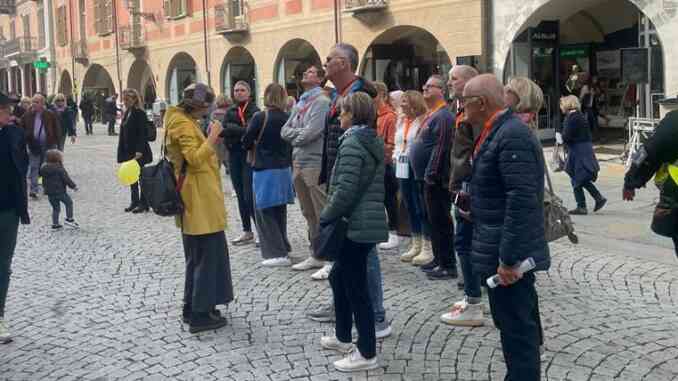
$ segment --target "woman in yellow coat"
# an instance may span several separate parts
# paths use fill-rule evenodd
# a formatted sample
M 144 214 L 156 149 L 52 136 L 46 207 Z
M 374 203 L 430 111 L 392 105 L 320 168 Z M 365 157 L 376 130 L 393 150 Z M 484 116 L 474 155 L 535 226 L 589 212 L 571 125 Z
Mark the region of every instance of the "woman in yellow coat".
M 214 101 L 214 92 L 205 84 L 198 83 L 188 86 L 183 93 L 183 98 L 179 106 L 167 108 L 164 121 L 167 132 L 166 152 L 169 159 L 173 164 L 178 178 L 182 176 L 182 169 L 185 165 L 185 174 L 180 192 L 185 208 L 183 215 L 177 218 L 177 224 L 181 228 L 186 261 L 183 318 L 190 326 L 188 330 L 192 333 L 219 328 L 227 323 L 214 306 L 221 304 L 226 304 L 233 300 L 233 291 L 228 250 L 224 231 L 226 227 L 226 213 L 216 147 L 222 143 L 219 135 L 223 129 L 219 122 L 212 122 L 209 129 L 209 135 L 205 137 L 200 127 L 198 120 L 207 114 L 209 105 Z

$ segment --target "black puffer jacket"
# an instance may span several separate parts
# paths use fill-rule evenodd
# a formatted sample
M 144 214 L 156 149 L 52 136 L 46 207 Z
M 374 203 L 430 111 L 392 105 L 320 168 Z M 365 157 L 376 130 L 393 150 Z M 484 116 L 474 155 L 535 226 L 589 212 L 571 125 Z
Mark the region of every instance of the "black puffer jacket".
M 241 141 L 247 129 L 248 125 L 254 114 L 260 111 L 256 104 L 252 101 L 250 101 L 245 109 L 244 116 L 244 124 L 239 115 L 238 109 L 239 105 L 235 104 L 227 109 L 222 125 L 224 129 L 223 133 L 224 143 L 229 151 L 244 151 L 244 149 Z
M 536 270 L 547 270 L 550 266 L 550 256 L 545 237 L 543 200 L 544 196 L 544 177 L 545 165 L 540 145 L 537 139 L 527 126 L 508 110 L 495 121 L 494 127 L 481 147 L 474 161 L 471 185 L 472 200 L 471 207 L 474 224 L 472 251 L 473 270 L 484 276 L 495 274 L 500 260 L 504 265 L 512 266 L 529 257 L 533 258 L 537 265 Z
M 344 131 L 340 126 L 339 116 L 341 112 L 339 105 L 342 97 L 341 94 L 335 94 L 330 105 L 330 111 L 327 115 L 327 121 L 323 137 L 324 137 L 322 159 L 321 173 L 319 179 L 319 184 L 326 184 L 330 177 L 336 160 L 339 143 L 339 138 L 343 135 Z M 350 86 L 346 95 L 356 92 L 364 92 L 374 99 L 377 95 L 377 91 L 373 84 L 365 79 L 358 77 L 356 81 Z

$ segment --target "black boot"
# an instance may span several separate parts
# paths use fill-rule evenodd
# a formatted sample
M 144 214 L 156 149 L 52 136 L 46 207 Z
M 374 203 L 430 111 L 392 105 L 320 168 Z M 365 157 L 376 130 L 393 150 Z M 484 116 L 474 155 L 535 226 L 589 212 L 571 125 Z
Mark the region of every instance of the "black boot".
M 226 325 L 227 323 L 226 319 L 222 318 L 218 318 L 214 316 L 209 312 L 201 313 L 197 313 L 193 312 L 191 316 L 189 331 L 191 333 L 196 333 L 210 330 L 214 330 L 222 327 Z
M 601 197 L 595 201 L 594 210 L 594 212 L 596 212 L 603 208 L 606 204 L 607 203 L 607 199 L 603 197 Z

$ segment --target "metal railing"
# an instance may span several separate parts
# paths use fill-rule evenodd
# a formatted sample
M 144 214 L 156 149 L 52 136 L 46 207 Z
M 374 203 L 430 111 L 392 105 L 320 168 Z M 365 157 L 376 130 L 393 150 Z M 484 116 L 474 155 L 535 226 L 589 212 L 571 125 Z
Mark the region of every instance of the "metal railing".
M 345 0 L 345 10 L 352 10 L 360 8 L 361 9 L 382 9 L 388 6 L 388 0 Z
M 136 25 L 132 24 L 134 25 L 120 26 L 119 31 L 120 47 L 127 50 L 132 49 L 142 48 L 146 46 L 144 31 L 141 25 Z
M 247 14 L 247 8 L 245 0 L 227 0 L 222 4 L 215 5 L 215 28 L 219 33 L 236 32 L 246 32 L 249 28 Z
M 34 52 L 37 48 L 37 38 L 24 36 L 25 37 L 18 37 L 5 43 L 5 56 L 9 56 L 22 53 L 30 53 Z

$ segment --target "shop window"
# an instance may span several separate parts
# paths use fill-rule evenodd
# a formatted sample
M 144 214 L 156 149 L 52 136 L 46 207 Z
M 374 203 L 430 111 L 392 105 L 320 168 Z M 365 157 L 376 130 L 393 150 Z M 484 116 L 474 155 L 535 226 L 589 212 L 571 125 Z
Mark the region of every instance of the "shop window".
M 165 16 L 167 18 L 174 19 L 183 17 L 188 14 L 189 4 L 189 0 L 164 0 L 163 5 Z
M 94 20 L 96 33 L 99 35 L 106 35 L 112 33 L 113 29 L 113 25 L 112 0 L 95 0 L 94 8 L 95 12 Z
M 65 46 L 67 43 L 67 23 L 66 6 L 64 5 L 57 8 L 56 16 L 57 44 L 60 46 Z

